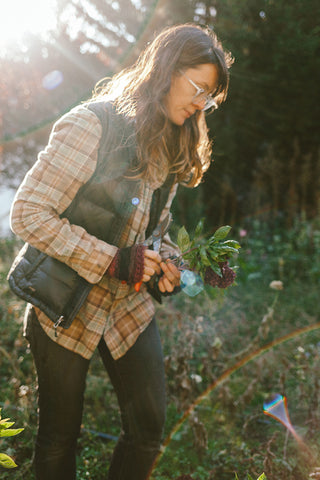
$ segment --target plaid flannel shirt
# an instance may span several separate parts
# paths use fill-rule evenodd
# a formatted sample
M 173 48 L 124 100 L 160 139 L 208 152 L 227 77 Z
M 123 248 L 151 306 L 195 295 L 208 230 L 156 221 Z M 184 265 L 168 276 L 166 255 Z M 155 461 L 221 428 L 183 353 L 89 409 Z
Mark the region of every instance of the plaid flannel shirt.
M 87 182 L 96 168 L 98 151 L 102 130 L 100 122 L 95 114 L 84 106 L 78 106 L 62 117 L 54 126 L 46 149 L 41 152 L 36 163 L 26 176 L 17 192 L 11 211 L 11 227 L 14 232 L 31 245 L 64 262 L 75 270 L 83 277 L 94 285 L 86 301 L 80 310 L 69 329 L 58 328 L 57 337 L 51 320 L 40 310 L 36 309 L 40 324 L 49 337 L 60 345 L 88 359 L 91 357 L 99 341 L 103 337 L 114 359 L 118 359 L 126 353 L 150 322 L 155 312 L 153 301 L 143 284 L 140 291 L 136 292 L 133 285 L 126 284 L 105 274 L 118 248 L 89 234 L 80 226 L 70 224 L 68 219 L 58 217 L 70 204 L 81 186 Z M 153 191 L 156 187 L 141 181 L 138 204 L 121 236 L 121 244 L 127 246 L 144 242 Z M 178 251 L 167 234 L 164 238 L 160 256 L 167 258 Z M 174 184 L 160 219 L 161 220 L 167 215 L 178 186 Z

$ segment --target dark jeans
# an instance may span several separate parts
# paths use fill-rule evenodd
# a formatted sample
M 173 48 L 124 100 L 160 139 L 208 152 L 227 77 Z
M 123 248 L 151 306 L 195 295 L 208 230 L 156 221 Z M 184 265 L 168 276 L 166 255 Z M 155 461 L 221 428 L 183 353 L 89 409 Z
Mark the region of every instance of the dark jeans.
M 112 358 L 104 340 L 99 341 L 99 352 L 117 395 L 121 413 L 122 431 L 114 451 L 109 470 L 101 473 L 101 479 L 116 480 L 145 480 L 159 449 L 165 418 L 165 385 L 162 350 L 156 324 L 153 320 L 134 345 L 123 357 L 116 361 Z M 76 476 L 76 445 L 80 430 L 86 377 L 89 365 L 89 361 L 55 343 L 45 334 L 38 321 L 36 316 L 33 312 L 27 333 L 34 358 L 38 376 L 39 408 L 39 423 L 34 462 L 37 480 L 74 480 Z

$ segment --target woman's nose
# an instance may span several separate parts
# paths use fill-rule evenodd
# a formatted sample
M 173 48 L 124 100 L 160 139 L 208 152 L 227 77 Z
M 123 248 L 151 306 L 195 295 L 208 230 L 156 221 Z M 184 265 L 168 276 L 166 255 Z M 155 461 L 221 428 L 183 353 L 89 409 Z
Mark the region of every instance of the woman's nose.
M 192 104 L 194 106 L 199 110 L 201 110 L 205 107 L 206 101 L 206 99 L 204 98 L 202 98 L 197 99 L 193 99 Z

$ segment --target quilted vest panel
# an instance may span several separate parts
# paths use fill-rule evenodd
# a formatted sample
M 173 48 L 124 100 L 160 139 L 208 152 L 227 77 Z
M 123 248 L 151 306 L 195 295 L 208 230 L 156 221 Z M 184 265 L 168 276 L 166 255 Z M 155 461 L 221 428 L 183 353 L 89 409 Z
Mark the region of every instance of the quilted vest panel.
M 69 207 L 62 216 L 68 218 L 71 223 L 82 226 L 89 233 L 100 239 L 117 246 L 124 228 L 128 222 L 135 206 L 132 200 L 140 190 L 142 180 L 130 177 L 129 170 L 136 165 L 136 141 L 134 127 L 134 121 L 130 120 L 116 112 L 110 103 L 97 102 L 97 103 L 88 104 L 88 108 L 97 115 L 102 125 L 102 133 L 96 170 L 90 179 L 79 191 Z M 147 236 L 153 231 L 159 221 L 161 213 L 167 201 L 170 190 L 175 178 L 174 174 L 169 176 L 163 185 L 154 192 L 151 205 L 149 225 L 147 229 Z

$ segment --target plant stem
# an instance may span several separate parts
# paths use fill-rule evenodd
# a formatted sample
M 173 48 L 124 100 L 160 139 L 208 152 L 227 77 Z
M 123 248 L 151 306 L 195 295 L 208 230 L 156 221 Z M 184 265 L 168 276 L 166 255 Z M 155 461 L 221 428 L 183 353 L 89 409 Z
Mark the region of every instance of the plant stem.
M 183 256 L 197 249 L 198 248 L 200 247 L 198 246 L 194 246 L 196 247 L 192 247 L 192 248 L 187 250 L 180 255 L 173 260 L 178 260 L 183 259 Z

